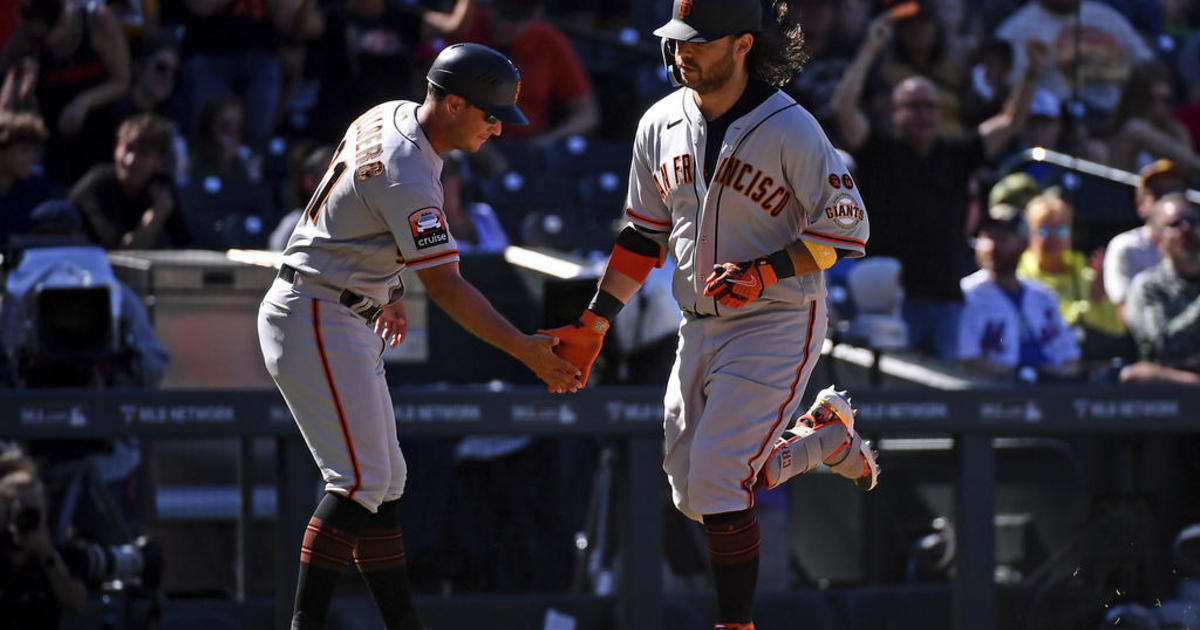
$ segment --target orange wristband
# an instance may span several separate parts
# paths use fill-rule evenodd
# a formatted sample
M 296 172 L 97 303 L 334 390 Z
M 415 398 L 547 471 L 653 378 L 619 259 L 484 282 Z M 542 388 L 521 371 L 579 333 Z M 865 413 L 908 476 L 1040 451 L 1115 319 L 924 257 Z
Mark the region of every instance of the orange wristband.
M 641 284 L 645 282 L 651 269 L 659 265 L 659 258 L 640 254 L 633 251 L 618 243 L 614 247 L 608 263 L 608 268 L 618 271 Z

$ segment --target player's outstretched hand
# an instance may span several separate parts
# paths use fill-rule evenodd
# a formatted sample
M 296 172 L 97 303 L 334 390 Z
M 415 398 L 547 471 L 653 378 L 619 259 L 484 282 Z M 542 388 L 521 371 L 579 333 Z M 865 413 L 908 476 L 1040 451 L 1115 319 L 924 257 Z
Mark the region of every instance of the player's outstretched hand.
M 556 338 L 558 342 L 555 353 L 575 366 L 580 372 L 579 382 L 581 387 L 586 386 L 592 365 L 596 359 L 603 344 L 603 338 L 609 327 L 609 320 L 590 311 L 585 312 L 572 324 L 548 330 L 538 330 L 539 333 Z
M 558 343 L 558 339 L 547 335 L 527 335 L 528 346 L 516 356 L 546 384 L 546 389 L 553 394 L 564 394 L 569 391 L 578 391 L 584 385 L 580 385 L 580 369 L 553 352 Z
M 540 332 L 526 338 L 531 342 L 529 352 L 517 357 L 542 380 L 547 384 L 548 390 L 552 393 L 574 392 L 583 387 L 580 381 L 581 371 L 569 361 L 555 353 L 555 348 L 560 343 L 557 338 Z
M 395 348 L 406 338 L 407 326 L 406 310 L 402 302 L 397 302 L 383 307 L 375 323 L 375 333 L 381 335 L 387 344 Z
M 733 308 L 739 308 L 760 297 L 765 289 L 778 280 L 774 269 L 765 257 L 756 260 L 737 263 L 729 262 L 714 266 L 714 270 L 706 279 L 704 295 L 715 297 L 720 304 Z

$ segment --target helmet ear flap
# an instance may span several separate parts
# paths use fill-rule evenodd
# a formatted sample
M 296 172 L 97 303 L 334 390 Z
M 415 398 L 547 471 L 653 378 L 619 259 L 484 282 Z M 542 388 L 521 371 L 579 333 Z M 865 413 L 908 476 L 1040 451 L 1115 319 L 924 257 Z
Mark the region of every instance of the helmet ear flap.
M 683 79 L 678 67 L 675 62 L 675 53 L 677 44 L 676 40 L 665 37 L 661 39 L 661 49 L 662 59 L 667 72 L 668 77 L 673 87 L 681 87 L 683 84 Z

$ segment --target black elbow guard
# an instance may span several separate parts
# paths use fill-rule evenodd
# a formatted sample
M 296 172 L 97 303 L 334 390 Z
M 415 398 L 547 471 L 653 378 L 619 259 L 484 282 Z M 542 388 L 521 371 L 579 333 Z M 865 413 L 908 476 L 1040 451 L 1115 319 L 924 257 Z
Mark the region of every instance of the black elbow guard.
M 657 266 L 661 266 L 664 256 L 664 248 L 650 238 L 645 235 L 632 225 L 626 225 L 617 237 L 616 243 L 634 253 L 644 256 L 657 258 L 659 262 Z

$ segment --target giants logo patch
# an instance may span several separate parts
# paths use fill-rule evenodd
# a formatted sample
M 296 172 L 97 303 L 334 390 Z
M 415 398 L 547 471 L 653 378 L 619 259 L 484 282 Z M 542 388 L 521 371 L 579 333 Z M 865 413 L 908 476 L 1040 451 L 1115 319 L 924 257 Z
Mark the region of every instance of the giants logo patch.
M 852 228 L 864 219 L 864 212 L 860 209 L 852 196 L 845 193 L 840 193 L 833 198 L 832 203 L 824 209 L 827 218 L 831 220 L 840 227 L 846 229 Z
M 681 0 L 679 7 L 679 15 L 680 19 L 686 19 L 690 14 L 692 9 L 693 1 L 691 0 Z
M 409 216 L 410 227 L 415 246 L 419 249 L 423 249 L 448 243 L 449 235 L 445 219 L 440 209 L 432 207 L 415 212 Z

